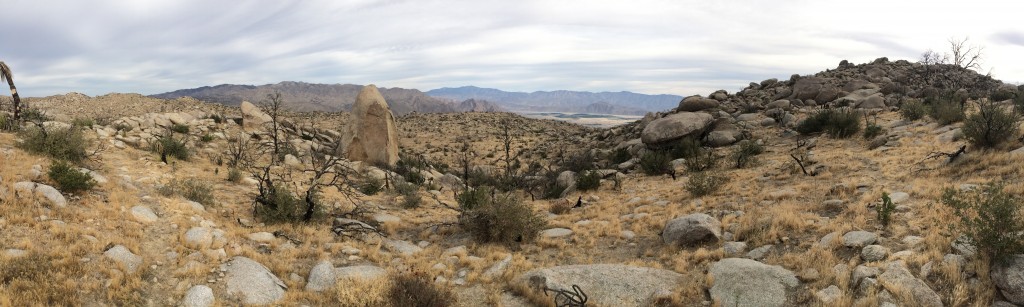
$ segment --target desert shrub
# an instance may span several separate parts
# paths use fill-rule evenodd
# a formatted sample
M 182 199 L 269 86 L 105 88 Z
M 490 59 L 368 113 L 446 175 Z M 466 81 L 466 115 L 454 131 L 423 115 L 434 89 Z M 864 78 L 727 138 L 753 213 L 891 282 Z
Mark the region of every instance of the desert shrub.
M 426 307 L 445 307 L 455 305 L 457 298 L 453 292 L 449 289 L 439 285 L 423 274 L 419 273 L 405 273 L 396 275 L 393 279 L 388 292 L 388 296 L 389 300 L 393 306 Z
M 734 150 L 732 157 L 735 162 L 736 160 L 736 168 L 742 168 L 750 166 L 756 162 L 756 156 L 764 152 L 764 147 L 754 141 L 748 140 L 742 140 Z M 697 159 L 695 156 L 690 159 Z
M 578 173 L 582 172 L 586 170 L 590 170 L 595 168 L 594 161 L 595 163 L 595 158 L 590 150 L 583 150 L 566 158 L 565 158 L 562 164 L 563 169 L 572 171 Z
M 242 178 L 242 172 L 235 168 L 230 168 L 228 172 L 227 179 L 227 181 L 231 182 L 236 183 L 240 182 Z
M 181 124 L 174 124 L 168 129 L 171 131 L 177 133 L 185 134 L 189 133 L 190 129 L 191 128 L 187 125 Z
M 933 119 L 942 125 L 946 125 L 962 121 L 965 116 L 964 112 L 959 104 L 951 100 L 939 100 L 931 105 L 929 115 Z
M 215 114 L 213 114 L 211 115 L 206 118 L 211 119 L 217 124 L 221 124 L 225 122 L 224 118 L 219 115 Z
M 41 122 L 50 121 L 53 119 L 45 114 L 41 109 L 35 108 L 23 108 L 20 113 L 20 118 L 22 121 L 33 122 Z
M 614 164 L 620 164 L 630 160 L 632 157 L 627 148 L 618 148 L 613 151 L 610 155 L 609 160 Z
M 1003 191 L 1004 185 L 997 183 L 989 183 L 977 189 L 968 191 L 951 188 L 945 189 L 940 201 L 954 210 L 954 216 L 960 217 L 959 223 L 953 223 L 949 225 L 953 232 L 962 234 L 968 243 L 976 247 L 981 252 L 998 261 L 1006 260 L 1008 256 L 1024 252 L 1024 221 L 1020 209 L 1021 199 Z
M 19 131 L 19 136 L 22 140 L 17 146 L 31 153 L 44 155 L 57 160 L 62 160 L 74 163 L 80 163 L 88 157 L 86 150 L 88 143 L 85 139 L 81 130 L 73 128 L 52 128 L 46 129 L 37 127 L 33 127 Z
M 692 172 L 701 172 L 712 169 L 717 165 L 719 157 L 715 153 L 713 150 L 704 148 L 706 149 L 702 149 L 701 153 L 690 158 L 685 160 L 684 163 L 688 170 Z
M 578 174 L 576 182 L 577 188 L 578 190 L 583 191 L 593 190 L 600 187 L 601 174 L 596 171 L 585 171 L 579 174 Z
M 549 212 L 560 215 L 567 213 L 573 208 L 573 204 L 569 202 L 564 199 L 560 199 L 555 201 L 550 205 Z
M 972 145 L 987 148 L 993 148 L 998 146 L 1004 142 L 1013 138 L 1018 133 L 1018 123 L 1019 119 L 1018 115 L 1006 110 L 998 104 L 990 102 L 980 104 L 978 111 L 967 117 L 962 128 L 964 136 Z
M 0 113 L 0 131 L 17 131 L 19 127 L 16 122 L 12 119 L 6 114 L 2 113 Z
M 394 191 L 399 195 L 403 196 L 403 200 L 401 204 L 402 207 L 407 209 L 419 207 L 422 202 L 422 197 L 417 193 L 419 189 L 417 185 L 411 183 L 405 182 L 396 182 L 394 185 Z
M 994 92 L 989 96 L 989 100 L 993 102 L 998 102 L 1015 98 L 1016 95 L 1015 92 L 1002 90 L 998 90 Z
M 189 200 L 205 205 L 209 205 L 213 204 L 214 199 L 210 183 L 194 178 L 190 178 L 183 180 L 178 180 L 176 179 L 158 188 L 158 192 L 163 195 L 168 197 L 177 196 L 181 196 Z
M 1013 102 L 1014 108 L 1015 114 L 1016 112 L 1019 116 L 1020 115 L 1024 114 L 1024 93 L 1021 93 L 1014 97 Z
M 884 128 L 883 128 L 874 121 L 866 121 L 866 122 L 863 134 L 864 139 L 868 139 L 869 140 L 873 139 L 878 136 L 883 134 L 885 132 Z
M 876 208 L 877 215 L 879 220 L 883 226 L 888 226 L 890 222 L 891 218 L 891 213 L 895 210 L 895 206 L 889 197 L 887 193 L 883 192 L 881 200 L 882 202 Z
M 182 139 L 175 139 L 172 135 L 168 134 L 162 136 L 151 144 L 151 151 L 160 154 L 162 158 L 168 156 L 173 157 L 179 160 L 186 161 L 190 158 L 191 152 Z
M 415 159 L 405 159 L 398 161 L 393 169 L 393 171 L 403 177 L 405 181 L 413 184 L 420 185 L 426 181 L 424 177 L 418 169 L 427 167 L 426 163 L 420 163 Z
M 676 159 L 682 158 L 684 159 L 688 159 L 696 156 L 702 154 L 704 150 L 701 143 L 699 139 L 691 136 L 692 137 L 686 137 L 681 140 L 671 148 L 670 152 L 671 158 Z
M 690 175 L 685 187 L 693 196 L 698 197 L 709 195 L 720 189 L 723 184 L 727 182 L 727 178 L 723 176 L 714 175 L 707 172 L 697 172 Z
M 835 108 L 818 111 L 799 123 L 796 128 L 799 133 L 804 135 L 825 132 L 835 138 L 847 138 L 859 132 L 860 128 L 860 113 L 850 108 Z
M 911 99 L 903 102 L 900 107 L 899 112 L 902 118 L 906 120 L 918 120 L 922 118 L 930 112 L 928 106 L 919 100 L 915 99 Z
M 297 222 L 301 220 L 306 210 L 307 206 L 303 199 L 295 195 L 287 188 L 281 185 L 276 185 L 272 188 L 266 188 L 257 198 L 255 214 L 258 219 L 267 223 Z M 319 194 L 314 191 L 315 200 Z M 323 206 L 315 206 L 319 209 Z
M 661 151 L 649 151 L 640 157 L 639 163 L 642 170 L 649 175 L 660 175 L 668 173 L 671 169 L 671 157 L 667 152 Z
M 214 136 L 210 134 L 205 134 L 199 138 L 199 141 L 203 143 L 208 143 L 214 140 Z
M 91 189 L 96 183 L 89 174 L 82 172 L 63 160 L 59 160 L 50 165 L 48 176 L 54 181 L 60 190 L 60 191 L 68 193 L 75 193 Z
M 490 201 L 491 194 L 493 193 L 493 189 L 486 187 L 479 187 L 481 188 L 472 189 L 465 191 L 457 196 L 457 201 L 462 210 L 473 210 L 481 205 Z
M 490 242 L 508 244 L 527 242 L 532 242 L 547 223 L 545 219 L 526 204 L 512 194 L 504 194 L 491 198 L 487 196 L 483 197 L 483 202 L 468 210 L 463 211 L 459 219 L 460 226 L 471 234 L 477 241 L 485 243 Z
M 0 298 L 5 298 L 4 305 L 15 306 L 70 306 L 81 305 L 83 293 L 72 276 L 84 276 L 88 274 L 85 267 L 78 257 L 63 256 L 57 257 L 46 254 L 34 253 L 26 256 L 3 260 L 4 264 L 0 266 Z
M 375 195 L 380 192 L 383 186 L 383 182 L 377 178 L 368 177 L 362 181 L 364 182 L 359 183 L 357 188 L 362 194 L 370 196 Z
M 72 124 L 73 126 L 82 127 L 87 127 L 85 128 L 91 127 L 95 124 L 95 120 L 88 118 L 77 118 L 73 119 Z

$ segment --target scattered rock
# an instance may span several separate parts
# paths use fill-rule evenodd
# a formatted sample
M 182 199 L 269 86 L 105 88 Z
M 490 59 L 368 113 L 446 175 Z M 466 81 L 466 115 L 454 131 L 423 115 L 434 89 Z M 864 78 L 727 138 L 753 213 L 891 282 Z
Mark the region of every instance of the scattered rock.
M 49 203 L 58 207 L 64 207 L 67 205 L 67 201 L 61 193 L 54 187 L 42 184 L 31 182 L 18 182 L 13 184 L 15 196 L 21 198 L 29 198 L 35 200 L 41 198 L 46 199 Z
M 669 270 L 614 264 L 594 264 L 592 265 L 570 265 L 553 267 L 534 270 L 527 272 L 518 278 L 518 282 L 525 283 L 533 289 L 539 289 L 543 287 L 554 289 L 572 290 L 571 285 L 578 285 L 589 297 L 588 305 L 593 304 L 601 306 L 652 306 L 652 299 L 664 293 L 672 293 L 684 279 L 683 275 Z
M 713 279 L 713 284 L 710 290 L 711 298 L 723 306 L 791 306 L 796 304 L 788 300 L 786 292 L 792 290 L 800 283 L 792 272 L 779 266 L 767 265 L 753 260 L 740 258 L 727 258 L 712 264 L 709 273 Z
M 868 245 L 862 249 L 861 254 L 861 258 L 868 262 L 871 262 L 885 260 L 889 253 L 889 249 L 883 246 L 879 245 Z
M 285 290 L 288 287 L 266 267 L 248 258 L 240 256 L 236 256 L 220 267 L 222 272 L 225 272 L 226 293 L 230 296 L 235 296 L 239 298 L 243 304 L 250 305 L 264 305 L 276 303 L 284 297 Z
M 753 259 L 755 260 L 759 260 L 765 257 L 767 253 L 771 251 L 774 247 L 773 245 L 765 245 L 763 246 L 762 246 L 752 250 L 746 254 L 747 258 Z
M 376 213 L 372 215 L 372 219 L 377 222 L 380 223 L 399 223 L 402 219 L 396 216 L 384 213 Z
M 716 219 L 707 214 L 697 213 L 674 219 L 667 222 L 662 233 L 663 243 L 683 246 L 687 246 L 708 241 L 717 242 L 721 236 L 721 223 Z
M 190 288 L 186 293 L 179 305 L 181 307 L 209 307 L 214 305 L 215 299 L 212 289 L 205 285 L 197 285 Z
M 736 256 L 746 251 L 747 245 L 745 242 L 727 242 L 723 244 L 723 251 L 726 256 Z
M 493 279 L 500 277 L 506 270 L 508 266 L 511 262 L 513 258 L 511 253 L 504 258 L 493 265 L 489 268 L 483 273 L 483 277 Z
M 197 250 L 204 250 L 210 248 L 213 242 L 213 236 L 212 229 L 205 227 L 193 227 L 186 232 L 183 237 L 183 242 L 185 247 Z
M 887 264 L 885 268 L 885 272 L 879 276 L 878 280 L 882 285 L 886 289 L 894 293 L 904 292 L 915 300 L 921 306 L 935 306 L 939 307 L 943 306 L 942 300 L 936 292 L 929 288 L 925 282 L 916 278 L 907 270 L 902 261 L 895 261 Z
M 909 194 L 904 192 L 895 192 L 888 195 L 893 204 L 900 204 L 906 201 L 910 198 Z
M 276 237 L 273 233 L 267 232 L 255 232 L 257 233 L 252 233 L 248 235 L 247 234 L 248 240 L 249 239 L 256 242 L 265 243 L 273 242 L 276 238 Z
M 147 206 L 138 205 L 131 208 L 131 213 L 134 219 L 139 222 L 149 224 L 147 223 L 152 223 L 158 220 L 158 216 Z
M 827 304 L 831 304 L 839 300 L 842 296 L 842 291 L 835 285 L 831 285 L 825 289 L 815 292 L 815 297 L 823 303 Z
M 1018 254 L 1011 256 L 1004 264 L 994 264 L 991 273 L 991 277 L 995 285 L 1009 302 L 1020 305 L 1024 305 L 1024 254 Z
M 573 234 L 572 230 L 564 228 L 551 228 L 553 229 L 548 229 L 541 231 L 540 236 L 544 238 L 559 238 L 569 236 Z
M 423 249 L 415 244 L 407 241 L 397 240 L 385 239 L 384 243 L 384 247 L 390 251 L 401 254 L 405 256 L 409 256 L 413 255 L 422 251 Z
M 141 267 L 143 263 L 142 257 L 134 254 L 125 247 L 121 245 L 117 245 L 104 252 L 104 256 L 123 266 L 127 273 L 131 274 L 136 272 Z
M 843 235 L 843 242 L 844 246 L 849 247 L 861 247 L 869 245 L 875 243 L 877 239 L 877 234 L 871 232 L 863 231 L 850 231 Z

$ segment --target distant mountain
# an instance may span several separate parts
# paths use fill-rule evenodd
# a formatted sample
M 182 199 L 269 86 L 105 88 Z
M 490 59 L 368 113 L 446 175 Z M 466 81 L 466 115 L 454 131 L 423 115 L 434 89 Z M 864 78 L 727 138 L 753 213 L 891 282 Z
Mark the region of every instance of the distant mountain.
M 456 108 L 457 112 L 504 112 L 505 110 L 501 107 L 495 104 L 485 100 L 470 99 L 460 102 Z
M 530 93 L 520 92 L 508 92 L 495 89 L 467 86 L 455 88 L 444 88 L 432 90 L 425 93 L 433 97 L 460 101 L 470 99 L 480 99 L 493 102 L 512 111 L 544 111 L 567 112 L 591 112 L 597 110 L 607 114 L 636 115 L 642 115 L 647 112 L 662 111 L 676 107 L 683 97 L 675 95 L 650 95 L 627 92 L 588 92 L 560 90 L 556 91 L 539 91 Z
M 281 83 L 256 86 L 250 85 L 236 85 L 228 84 L 213 86 L 207 86 L 191 89 L 185 89 L 149 96 L 154 98 L 169 99 L 175 99 L 181 97 L 191 97 L 204 101 L 234 106 L 240 105 L 241 101 L 260 102 L 266 100 L 268 94 L 279 92 L 286 105 L 293 111 L 318 111 L 333 112 L 350 110 L 359 92 L 363 86 L 350 84 L 318 84 L 299 82 L 286 81 Z M 430 113 L 458 112 L 459 106 L 452 101 L 431 97 L 416 89 L 390 88 L 380 88 L 380 91 L 396 115 L 401 115 L 413 112 Z

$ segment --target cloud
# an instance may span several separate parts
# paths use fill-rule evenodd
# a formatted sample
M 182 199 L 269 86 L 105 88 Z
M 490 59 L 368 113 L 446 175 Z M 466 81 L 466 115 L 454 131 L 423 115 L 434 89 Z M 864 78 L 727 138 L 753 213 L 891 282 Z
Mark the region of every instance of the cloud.
M 870 1 L 854 6 L 826 1 L 801 1 L 770 4 L 752 0 L 723 2 L 648 0 L 628 1 L 438 1 L 253 1 L 235 2 L 190 0 L 170 1 L 48 1 L 14 0 L 4 3 L 6 15 L 0 21 L 0 59 L 11 65 L 21 91 L 31 97 L 75 91 L 93 95 L 115 92 L 158 93 L 183 88 L 222 84 L 267 84 L 286 80 L 325 83 L 351 83 L 423 89 L 473 85 L 520 91 L 557 90 L 629 91 L 686 95 L 724 89 L 732 91 L 767 78 L 787 78 L 792 73 L 807 74 L 834 67 L 843 58 L 859 64 L 883 56 L 913 60 L 926 48 L 941 49 L 950 35 L 972 35 L 988 47 L 986 64 L 999 67 L 997 77 L 1024 81 L 1024 68 L 1017 64 L 1016 55 L 1000 46 L 1022 46 L 1024 35 L 1011 31 L 1016 25 L 999 14 L 1021 10 L 1001 1 L 948 9 L 927 2 L 902 2 L 880 7 L 889 2 Z M 934 20 L 962 19 L 956 26 Z M 917 13 L 927 7 L 928 14 Z

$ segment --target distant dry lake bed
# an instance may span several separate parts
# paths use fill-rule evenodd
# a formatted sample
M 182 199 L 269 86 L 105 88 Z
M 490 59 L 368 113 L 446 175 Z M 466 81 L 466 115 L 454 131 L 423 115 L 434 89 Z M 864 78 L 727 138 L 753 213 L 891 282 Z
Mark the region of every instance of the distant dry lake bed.
M 628 115 L 593 114 L 581 113 L 546 112 L 514 112 L 529 118 L 544 119 L 548 119 L 564 121 L 586 126 L 605 128 L 612 127 L 639 120 L 643 117 L 642 116 Z

